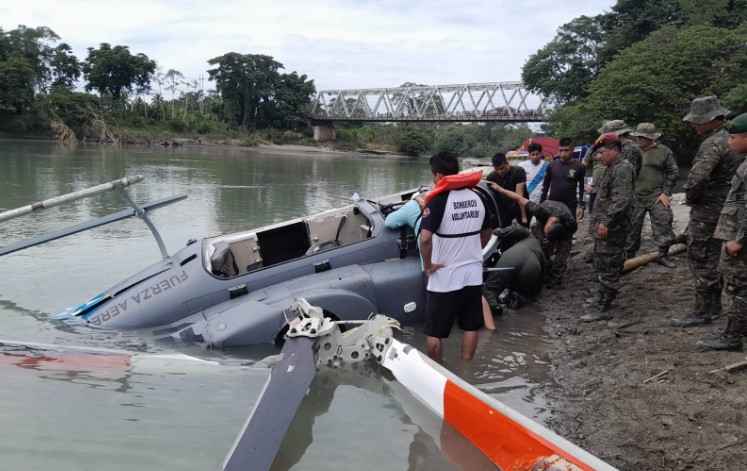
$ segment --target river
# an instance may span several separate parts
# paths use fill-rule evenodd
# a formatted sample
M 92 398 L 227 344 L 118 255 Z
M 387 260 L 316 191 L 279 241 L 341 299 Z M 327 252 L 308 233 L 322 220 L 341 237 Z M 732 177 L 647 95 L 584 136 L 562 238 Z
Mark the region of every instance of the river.
M 0 351 L 0 470 L 199 470 L 218 469 L 267 378 L 268 369 L 231 366 L 210 367 L 179 362 L 89 365 L 68 362 L 21 361 Z M 191 239 L 248 229 L 345 205 L 356 191 L 363 197 L 374 197 L 431 183 L 426 160 L 316 153 L 285 155 L 240 148 L 202 146 L 171 148 L 81 146 L 69 147 L 50 142 L 0 141 L 0 212 L 130 175 L 143 175 L 146 179 L 128 190 L 135 202 L 144 203 L 179 194 L 188 194 L 187 200 L 152 213 L 151 217 L 171 254 Z M 159 260 L 160 252 L 144 223 L 132 218 L 0 258 L 0 340 L 118 349 L 134 354 L 172 353 L 132 333 L 93 330 L 56 321 L 55 315 L 82 303 L 117 282 Z M 410 403 L 373 370 L 365 369 L 321 374 L 302 407 L 304 420 L 295 421 L 276 469 L 408 469 L 417 455 L 433 469 L 454 469 L 454 463 L 435 447 L 417 445 L 438 443 L 438 432 L 413 419 L 429 412 Z M 510 312 L 497 322 L 498 332 L 481 332 L 476 358 L 470 364 L 458 360 L 459 336 L 445 341 L 445 366 L 506 404 L 541 422 L 548 414 L 541 390 L 547 379 L 547 342 L 543 329 L 544 319 L 528 308 L 519 314 Z M 115 191 L 0 223 L 0 246 L 128 208 Z M 256 360 L 275 352 L 272 346 L 236 351 L 206 351 L 195 347 L 182 353 L 223 361 Z M 424 339 L 418 328 L 409 328 L 397 336 L 423 350 Z

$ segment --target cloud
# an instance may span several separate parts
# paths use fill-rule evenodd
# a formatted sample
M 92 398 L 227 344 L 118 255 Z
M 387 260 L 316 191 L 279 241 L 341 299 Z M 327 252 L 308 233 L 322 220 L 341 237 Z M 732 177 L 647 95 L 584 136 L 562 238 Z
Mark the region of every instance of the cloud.
M 0 27 L 7 31 L 22 23 L 28 26 L 48 26 L 73 48 L 79 59 L 86 58 L 86 49 L 102 42 L 129 46 L 132 53 L 144 53 L 164 68 L 181 70 L 187 78 L 207 77 L 208 59 L 230 52 L 271 55 L 285 66 L 287 72 L 296 71 L 315 80 L 318 89 L 393 87 L 408 81 L 429 84 L 465 83 L 519 80 L 522 66 L 529 56 L 553 38 L 559 26 L 581 15 L 595 15 L 611 7 L 615 1 L 576 0 L 567 2 L 552 0 L 530 0 L 522 2 L 503 0 L 464 0 L 460 2 L 441 0 L 321 0 L 317 1 L 277 0 L 272 2 L 256 0 L 217 0 L 210 2 L 191 0 L 160 1 L 150 0 L 65 0 L 30 0 L 23 2 L 4 2 L 0 9 Z

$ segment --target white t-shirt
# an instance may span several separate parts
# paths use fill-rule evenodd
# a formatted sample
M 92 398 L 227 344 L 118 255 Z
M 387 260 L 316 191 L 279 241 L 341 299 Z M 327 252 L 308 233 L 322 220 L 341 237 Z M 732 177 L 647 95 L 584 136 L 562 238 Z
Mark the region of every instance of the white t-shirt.
M 424 211 L 421 227 L 433 232 L 433 246 L 431 262 L 444 264 L 445 267 L 438 269 L 429 276 L 427 290 L 434 292 L 448 292 L 460 290 L 466 286 L 482 285 L 482 246 L 480 238 L 481 230 L 489 226 L 485 205 L 479 196 L 471 189 L 462 189 L 440 194 L 430 199 Z
M 529 200 L 539 205 L 543 188 L 543 182 L 546 169 L 548 164 L 544 160 L 540 160 L 539 165 L 534 165 L 529 159 L 518 164 L 526 171 L 526 188 L 529 195 Z

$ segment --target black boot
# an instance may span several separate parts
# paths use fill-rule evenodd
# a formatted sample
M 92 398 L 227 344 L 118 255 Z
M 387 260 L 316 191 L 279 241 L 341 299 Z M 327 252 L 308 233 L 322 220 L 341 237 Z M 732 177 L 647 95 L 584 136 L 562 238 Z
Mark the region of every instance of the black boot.
M 659 257 L 657 263 L 667 268 L 671 269 L 676 268 L 676 264 L 668 258 L 668 247 L 662 247 L 659 251 Z
M 742 337 L 746 331 L 747 322 L 741 321 L 743 322 L 734 321 L 730 319 L 724 332 L 716 338 L 707 340 L 701 340 L 697 342 L 697 346 L 705 350 L 714 351 L 741 351 L 743 347 Z
M 708 293 L 696 292 L 696 305 L 692 312 L 683 318 L 675 318 L 671 319 L 670 324 L 676 327 L 687 327 L 711 324 L 712 320 L 710 313 L 710 294 Z
M 625 260 L 627 260 L 635 258 L 636 253 L 632 251 L 626 251 L 625 254 Z
M 498 298 L 492 290 L 483 290 L 483 296 L 486 300 L 491 311 L 491 314 L 495 317 L 501 316 L 503 313 L 502 307 L 499 302 Z

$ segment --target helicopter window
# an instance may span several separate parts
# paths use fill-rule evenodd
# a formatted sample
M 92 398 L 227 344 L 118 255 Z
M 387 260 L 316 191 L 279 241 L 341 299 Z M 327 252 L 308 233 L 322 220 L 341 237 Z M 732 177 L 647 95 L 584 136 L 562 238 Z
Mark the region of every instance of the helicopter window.
M 262 260 L 263 266 L 269 266 L 300 257 L 304 255 L 310 247 L 309 237 L 306 224 L 303 220 L 295 223 L 259 232 L 257 234 Z

